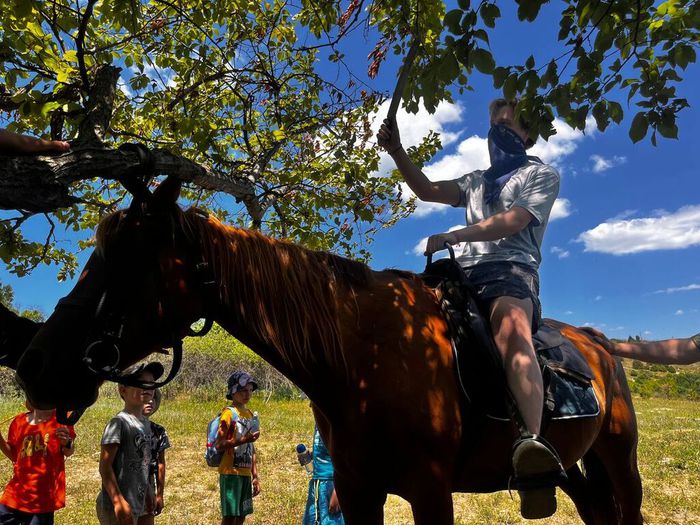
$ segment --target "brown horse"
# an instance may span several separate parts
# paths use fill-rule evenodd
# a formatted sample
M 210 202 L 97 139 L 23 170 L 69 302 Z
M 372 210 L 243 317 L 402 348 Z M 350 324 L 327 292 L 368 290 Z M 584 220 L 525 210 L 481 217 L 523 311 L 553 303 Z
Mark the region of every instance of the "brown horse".
M 390 270 L 373 272 L 366 265 L 322 252 L 315 252 L 253 232 L 226 226 L 198 210 L 181 211 L 176 204 L 180 184 L 168 178 L 143 205 L 108 216 L 97 229 L 98 246 L 73 291 L 40 330 L 18 364 L 18 375 L 35 406 L 69 409 L 93 403 L 100 380 L 83 362 L 86 345 L 104 336 L 110 321 L 118 320 L 118 334 L 111 336 L 122 368 L 185 335 L 190 324 L 203 317 L 211 318 L 273 365 L 306 392 L 313 402 L 315 418 L 335 464 L 336 487 L 348 525 L 382 524 L 386 494 L 395 493 L 410 503 L 417 524 L 441 525 L 453 523 L 452 492 L 489 492 L 507 489 L 510 470 L 510 449 L 516 435 L 515 425 L 484 418 L 459 395 L 447 326 L 434 293 L 414 274 Z M 557 326 L 584 354 L 595 374 L 593 385 L 602 410 L 596 418 L 552 422 L 545 436 L 557 449 L 570 477 L 565 487 L 586 524 L 641 524 L 641 484 L 636 463 L 637 428 L 634 410 L 622 368 L 583 332 L 561 323 Z M 575 464 L 583 459 L 585 477 Z

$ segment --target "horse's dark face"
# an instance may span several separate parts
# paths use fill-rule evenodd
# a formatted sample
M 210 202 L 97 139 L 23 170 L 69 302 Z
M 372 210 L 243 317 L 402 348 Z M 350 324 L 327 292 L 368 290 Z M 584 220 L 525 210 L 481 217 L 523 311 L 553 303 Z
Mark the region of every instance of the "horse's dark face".
M 181 212 L 175 203 L 180 185 L 172 181 L 165 181 L 146 204 L 106 219 L 101 226 L 98 248 L 85 266 L 78 283 L 68 296 L 60 301 L 56 309 L 36 335 L 18 363 L 17 376 L 33 405 L 39 408 L 56 408 L 68 410 L 89 406 L 96 400 L 101 379 L 94 370 L 115 364 L 122 370 L 153 352 L 169 346 L 184 336 L 191 323 L 200 318 L 202 311 L 202 296 L 190 290 L 191 274 L 194 263 L 176 218 Z

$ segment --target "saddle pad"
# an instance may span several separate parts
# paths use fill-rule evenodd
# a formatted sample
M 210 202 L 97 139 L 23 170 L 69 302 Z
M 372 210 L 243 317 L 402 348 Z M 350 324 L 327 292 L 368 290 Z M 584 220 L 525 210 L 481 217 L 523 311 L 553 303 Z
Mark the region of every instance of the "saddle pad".
M 543 375 L 545 395 L 545 402 L 548 406 L 550 420 L 568 419 L 597 416 L 600 412 L 599 404 L 592 387 L 591 380 L 594 376 L 586 360 L 571 342 L 557 330 L 547 325 L 545 320 L 537 333 L 533 335 L 533 341 Z M 506 406 L 491 407 L 488 412 L 488 416 L 495 419 L 510 420 Z

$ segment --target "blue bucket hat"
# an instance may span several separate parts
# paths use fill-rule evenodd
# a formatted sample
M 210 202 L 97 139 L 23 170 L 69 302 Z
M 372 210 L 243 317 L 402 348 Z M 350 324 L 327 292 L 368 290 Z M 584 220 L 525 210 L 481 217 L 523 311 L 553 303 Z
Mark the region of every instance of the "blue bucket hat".
M 244 388 L 249 384 L 253 384 L 253 390 L 258 390 L 258 385 L 249 373 L 242 371 L 236 371 L 228 378 L 227 385 L 227 393 L 226 398 L 231 400 L 233 395 Z

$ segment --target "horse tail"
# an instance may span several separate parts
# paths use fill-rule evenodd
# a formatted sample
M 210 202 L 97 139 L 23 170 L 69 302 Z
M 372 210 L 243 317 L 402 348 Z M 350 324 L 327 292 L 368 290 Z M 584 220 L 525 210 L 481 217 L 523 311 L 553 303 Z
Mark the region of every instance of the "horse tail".
M 593 523 L 597 525 L 612 525 L 620 523 L 621 517 L 621 511 L 619 503 L 616 501 L 614 488 L 604 464 L 594 451 L 590 450 L 582 457 L 585 478 L 588 491 L 589 500 L 591 504 L 590 510 L 593 517 Z

